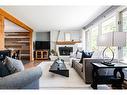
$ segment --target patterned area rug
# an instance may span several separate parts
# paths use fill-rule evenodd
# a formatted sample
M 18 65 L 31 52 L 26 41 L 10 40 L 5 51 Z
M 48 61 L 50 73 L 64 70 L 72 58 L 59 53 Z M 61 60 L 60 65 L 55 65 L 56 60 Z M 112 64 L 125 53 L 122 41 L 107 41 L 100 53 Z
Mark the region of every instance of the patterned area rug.
M 51 61 L 47 61 L 49 62 L 44 62 L 40 63 L 40 64 L 42 68 L 43 73 L 41 78 L 40 79 L 39 83 L 40 85 L 40 89 L 43 88 L 57 88 L 57 89 L 61 88 L 59 89 L 63 88 L 63 89 L 67 88 L 70 89 L 68 88 L 73 89 L 85 89 L 89 90 L 87 89 L 92 89 L 90 86 L 90 85 L 84 83 L 83 79 L 81 79 L 79 75 L 77 73 L 73 68 L 71 68 L 70 64 L 67 62 L 65 63 L 67 68 L 69 69 L 69 77 L 66 77 L 61 75 L 55 74 L 51 72 L 49 72 L 49 70 L 50 66 L 54 63 Z M 98 87 L 98 89 L 109 89 L 109 87 L 107 86 L 102 86 Z

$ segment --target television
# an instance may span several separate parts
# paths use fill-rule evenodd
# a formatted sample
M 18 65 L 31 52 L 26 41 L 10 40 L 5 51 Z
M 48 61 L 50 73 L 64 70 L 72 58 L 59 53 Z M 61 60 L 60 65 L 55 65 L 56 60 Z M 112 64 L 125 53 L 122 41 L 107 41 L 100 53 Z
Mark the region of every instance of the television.
M 50 41 L 35 41 L 35 49 L 37 50 L 50 49 Z

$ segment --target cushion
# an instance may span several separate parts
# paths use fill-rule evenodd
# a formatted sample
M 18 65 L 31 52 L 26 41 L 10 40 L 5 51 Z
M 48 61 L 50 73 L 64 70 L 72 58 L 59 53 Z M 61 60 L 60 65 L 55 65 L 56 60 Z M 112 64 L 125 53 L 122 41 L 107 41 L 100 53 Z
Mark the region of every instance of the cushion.
M 6 56 L 11 56 L 11 51 L 7 50 L 0 50 L 0 60 L 3 61 L 4 60 Z
M 83 68 L 82 64 L 78 63 L 75 63 L 75 67 L 79 69 L 77 70 L 80 70 L 80 72 L 83 72 Z
M 23 64 L 21 60 L 17 60 L 9 57 L 6 57 L 5 60 L 4 64 L 5 64 L 10 72 L 11 73 L 20 72 L 20 71 L 24 70 L 24 68 Z
M 82 55 L 82 52 L 77 52 L 76 58 L 79 59 L 81 59 Z
M 79 63 L 83 63 L 83 58 L 91 58 L 93 54 L 93 52 L 86 52 L 82 51 L 82 55 L 81 59 Z
M 1 61 L 0 64 L 0 77 L 2 77 L 6 76 L 10 74 L 7 68 L 4 64 L 3 65 Z
M 76 58 L 76 53 L 75 52 L 71 52 L 70 54 L 70 58 Z

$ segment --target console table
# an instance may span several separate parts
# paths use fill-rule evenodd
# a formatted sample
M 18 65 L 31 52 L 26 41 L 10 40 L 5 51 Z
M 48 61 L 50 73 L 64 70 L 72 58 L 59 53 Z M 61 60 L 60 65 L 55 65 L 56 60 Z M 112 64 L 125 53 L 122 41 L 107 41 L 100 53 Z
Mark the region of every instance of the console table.
M 49 56 L 48 51 L 49 50 L 36 50 L 35 53 L 35 59 L 37 59 L 48 60 L 49 59 L 48 54 Z
M 127 68 L 127 64 L 119 63 L 111 63 L 115 65 L 113 66 L 108 66 L 101 63 L 92 63 L 93 67 L 92 74 L 92 82 L 91 86 L 93 89 L 97 89 L 97 85 L 100 84 L 112 84 L 112 87 L 116 87 L 117 89 L 121 89 L 122 88 L 122 84 L 124 79 L 124 74 L 122 70 L 123 68 Z M 113 75 L 99 75 L 99 74 L 98 70 L 101 69 L 105 69 L 106 68 L 114 68 Z M 118 75 L 119 72 L 119 77 Z

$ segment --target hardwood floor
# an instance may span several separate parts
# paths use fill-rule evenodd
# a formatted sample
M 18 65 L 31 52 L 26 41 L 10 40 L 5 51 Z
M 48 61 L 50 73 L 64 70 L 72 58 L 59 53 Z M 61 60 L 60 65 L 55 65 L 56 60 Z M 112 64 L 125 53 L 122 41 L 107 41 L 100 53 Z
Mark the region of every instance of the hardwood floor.
M 24 65 L 25 69 L 37 66 L 39 64 L 44 61 L 48 61 L 46 60 L 35 60 L 31 62 L 25 61 L 27 62 L 24 61 L 23 63 L 26 63 Z
M 29 62 L 24 64 L 25 69 L 29 68 L 34 67 L 41 63 L 43 60 L 35 60 L 31 62 Z

